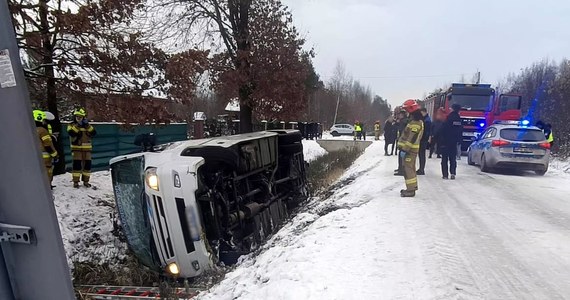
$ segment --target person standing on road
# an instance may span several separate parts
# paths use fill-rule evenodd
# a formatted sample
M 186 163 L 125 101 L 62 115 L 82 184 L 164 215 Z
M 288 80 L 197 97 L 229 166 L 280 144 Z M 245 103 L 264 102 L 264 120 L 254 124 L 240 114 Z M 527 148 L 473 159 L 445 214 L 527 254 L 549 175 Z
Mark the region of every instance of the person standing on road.
M 548 124 L 545 124 L 544 129 L 545 139 L 546 137 L 548 144 L 549 142 L 552 149 L 552 147 L 554 142 L 554 138 L 552 130 L 552 126 L 550 123 L 546 123 Z
M 432 123 L 431 132 L 430 131 L 431 134 L 428 141 L 429 145 L 429 158 L 432 158 L 434 152 L 435 152 L 437 156 L 435 157 L 440 158 L 441 158 L 441 154 L 438 148 L 437 138 L 436 138 L 442 127 L 445 119 L 445 114 L 442 108 L 441 108 L 436 111 L 435 119 Z
M 419 154 L 418 152 L 419 160 L 419 169 L 416 171 L 417 175 L 425 175 L 426 152 L 429 147 L 429 139 L 431 136 L 431 130 L 432 122 L 426 108 L 421 108 L 420 112 L 421 112 L 423 119 L 424 127 L 424 131 L 420 143 Z
M 399 110 L 401 111 L 398 114 L 398 120 L 396 124 L 397 128 L 397 139 L 399 139 L 402 135 L 407 125 L 409 120 L 408 119 L 407 112 L 403 110 Z M 397 176 L 404 176 L 404 172 L 403 168 L 402 159 L 399 155 L 399 147 L 397 148 L 398 162 L 398 169 L 396 169 L 394 175 Z
M 74 188 L 79 188 L 79 182 L 81 178 L 85 187 L 92 187 L 89 182 L 92 163 L 92 139 L 96 134 L 96 130 L 88 121 L 86 117 L 87 115 L 85 109 L 79 108 L 74 111 L 74 121 L 68 125 L 67 131 L 70 137 L 72 156 L 73 160 L 72 167 L 72 176 Z
M 424 117 L 421 112 L 419 104 L 414 100 L 405 100 L 403 108 L 411 115 L 412 119 L 406 126 L 398 141 L 398 147 L 400 150 L 399 157 L 403 158 L 403 165 L 406 188 L 400 191 L 401 197 L 414 197 L 417 189 L 418 191 L 418 183 L 415 169 L 417 157 L 424 130 L 424 124 L 422 120 Z
M 374 125 L 375 140 L 377 141 L 380 140 L 380 136 L 381 130 L 380 121 L 376 121 Z
M 443 179 L 449 179 L 449 173 L 451 173 L 451 180 L 455 179 L 456 175 L 457 161 L 457 145 L 461 142 L 462 138 L 463 127 L 459 113 L 461 106 L 458 104 L 452 104 L 452 111 L 448 116 L 439 133 L 438 143 L 441 149 L 442 155 L 442 159 L 441 163 Z
M 357 120 L 354 124 L 354 140 L 361 140 L 362 136 L 362 130 L 361 123 L 358 121 Z
M 384 127 L 384 132 L 385 144 L 384 148 L 385 152 L 385 156 L 389 156 L 394 154 L 395 143 L 397 136 L 397 127 L 395 124 L 394 119 L 392 115 L 390 115 L 386 121 Z M 391 149 L 392 150 L 388 151 L 388 146 L 391 145 Z

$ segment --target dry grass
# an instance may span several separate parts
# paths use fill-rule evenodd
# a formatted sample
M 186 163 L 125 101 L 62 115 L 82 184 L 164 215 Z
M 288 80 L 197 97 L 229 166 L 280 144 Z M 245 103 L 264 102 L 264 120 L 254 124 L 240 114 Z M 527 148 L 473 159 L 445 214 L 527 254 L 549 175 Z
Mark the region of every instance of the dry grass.
M 352 151 L 344 150 L 342 151 L 332 152 L 318 158 L 310 163 L 307 175 L 312 196 L 318 195 L 332 185 L 344 172 L 347 168 L 351 166 L 354 161 L 363 153 L 359 151 Z

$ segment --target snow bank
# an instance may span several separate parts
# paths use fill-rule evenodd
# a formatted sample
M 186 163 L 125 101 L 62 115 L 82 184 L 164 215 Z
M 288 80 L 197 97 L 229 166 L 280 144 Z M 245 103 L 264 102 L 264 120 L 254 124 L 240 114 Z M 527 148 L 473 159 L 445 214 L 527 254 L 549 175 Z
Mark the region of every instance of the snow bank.
M 305 161 L 310 162 L 316 159 L 321 156 L 327 154 L 327 151 L 323 148 L 314 140 L 304 140 L 302 141 L 303 147 L 303 152 Z
M 570 173 L 570 160 L 566 160 L 556 159 L 550 161 L 550 171 L 556 170 L 554 171 L 560 171 L 566 173 Z
M 367 149 L 364 155 L 357 159 L 337 183 L 331 186 L 332 196 L 325 200 L 313 199 L 309 202 L 304 212 L 298 214 L 263 246 L 260 255 L 252 254 L 243 258 L 235 270 L 227 274 L 225 279 L 208 293 L 200 295 L 200 300 L 218 299 L 222 300 L 239 299 L 346 299 L 369 299 L 378 298 L 377 281 L 368 279 L 365 283 L 360 279 L 371 276 L 379 276 L 370 265 L 374 260 L 373 253 L 377 247 L 381 247 L 381 241 L 370 241 L 369 238 L 378 228 L 374 210 L 366 209 L 365 205 L 373 199 L 367 195 L 372 193 L 381 194 L 386 184 L 402 186 L 401 178 L 387 177 L 381 186 L 376 183 L 372 168 L 378 166 L 384 157 L 373 153 L 381 151 L 381 143 L 376 143 Z M 363 214 L 367 216 L 365 222 L 357 222 L 363 218 Z
M 73 262 L 87 262 L 116 264 L 126 257 L 127 245 L 113 235 L 113 223 L 111 217 L 115 211 L 115 203 L 110 175 L 108 171 L 92 173 L 91 182 L 95 188 L 87 188 L 82 186 L 78 189 L 73 188 L 70 174 L 55 176 L 53 184 L 56 186 L 53 191 L 55 205 L 65 249 L 70 267 L 73 267 Z
M 354 138 L 354 137 L 350 135 L 346 135 L 338 136 L 335 137 L 330 134 L 330 132 L 323 132 L 322 138 L 325 139 L 348 140 L 353 140 Z

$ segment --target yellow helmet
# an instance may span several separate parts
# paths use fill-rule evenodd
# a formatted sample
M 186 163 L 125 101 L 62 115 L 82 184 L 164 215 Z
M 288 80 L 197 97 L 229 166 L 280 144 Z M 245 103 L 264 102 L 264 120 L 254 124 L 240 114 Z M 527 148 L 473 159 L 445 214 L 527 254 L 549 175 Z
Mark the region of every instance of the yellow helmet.
M 75 109 L 75 110 L 73 114 L 74 114 L 74 116 L 86 117 L 87 113 L 85 109 L 83 108 L 79 108 Z
M 38 122 L 42 122 L 46 119 L 46 115 L 44 111 L 38 110 L 33 110 L 33 115 L 34 121 Z

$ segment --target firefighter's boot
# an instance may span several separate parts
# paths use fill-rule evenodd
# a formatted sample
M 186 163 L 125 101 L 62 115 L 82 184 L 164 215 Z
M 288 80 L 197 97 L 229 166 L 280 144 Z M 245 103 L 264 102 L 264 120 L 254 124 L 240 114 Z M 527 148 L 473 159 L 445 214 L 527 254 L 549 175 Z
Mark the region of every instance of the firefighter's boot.
M 79 182 L 74 182 L 73 185 L 74 188 L 79 188 Z
M 413 190 L 401 190 L 400 193 L 401 193 L 401 197 L 415 197 L 415 191 Z

